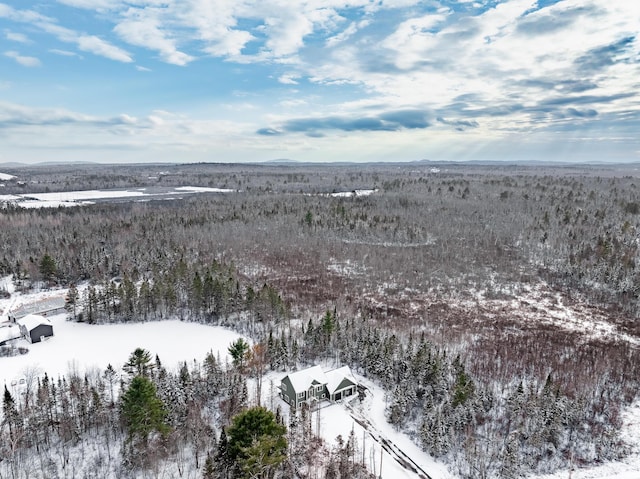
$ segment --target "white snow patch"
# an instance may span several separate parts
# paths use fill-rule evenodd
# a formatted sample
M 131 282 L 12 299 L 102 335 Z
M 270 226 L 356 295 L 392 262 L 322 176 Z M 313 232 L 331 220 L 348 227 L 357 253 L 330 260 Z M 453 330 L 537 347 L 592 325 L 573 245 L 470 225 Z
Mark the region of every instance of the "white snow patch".
M 583 303 L 566 304 L 565 299 L 561 294 L 553 291 L 545 282 L 532 285 L 520 285 L 509 290 L 503 289 L 496 292 L 505 294 L 510 297 L 503 299 L 486 298 L 487 292 L 483 291 L 472 290 L 476 305 L 485 308 L 490 311 L 505 311 L 510 310 L 513 314 L 521 317 L 524 322 L 535 322 L 552 325 L 570 331 L 577 332 L 585 338 L 609 341 L 621 341 L 640 347 L 640 338 L 620 330 L 607 316 Z M 459 303 L 467 307 L 474 306 L 473 302 L 468 301 Z
M 203 187 L 186 186 L 184 187 L 177 187 L 175 191 L 188 192 L 197 193 L 201 192 L 224 193 L 232 193 L 237 191 L 232 189 L 219 188 Z
M 10 180 L 16 178 L 15 176 L 4 173 L 0 173 L 0 180 L 5 181 Z
M 341 262 L 331 257 L 329 265 L 328 263 L 327 270 L 340 276 L 349 278 L 366 274 L 366 267 L 358 264 L 350 260 L 348 260 Z
M 134 190 L 95 190 L 73 191 L 46 193 L 35 193 L 15 195 L 0 195 L 0 203 L 5 203 L 14 204 L 20 207 L 27 208 L 48 208 L 64 206 L 72 206 L 92 204 L 96 200 L 100 200 L 124 198 L 139 198 L 141 197 L 150 199 L 168 196 L 177 192 L 191 194 L 212 192 L 221 193 L 227 193 L 234 192 L 236 190 L 226 189 L 188 186 L 169 189 L 165 191 L 148 191 L 147 188 L 141 188 Z
M 0 358 L 0 385 L 9 384 L 23 377 L 27 371 L 36 371 L 39 376 L 46 373 L 53 378 L 66 374 L 71 370 L 81 374 L 95 368 L 104 369 L 109 363 L 117 370 L 121 368 L 133 351 L 139 347 L 146 349 L 153 355 L 158 355 L 164 366 L 170 369 L 175 367 L 183 361 L 202 361 L 208 352 L 212 351 L 224 361 L 228 359 L 227 349 L 230 343 L 241 337 L 238 333 L 223 328 L 175 320 L 168 320 L 155 322 L 101 325 L 91 325 L 66 321 L 66 313 L 49 317 L 54 329 L 54 337 L 47 342 L 28 345 L 30 351 L 27 355 Z
M 356 189 L 356 190 L 332 193 L 328 196 L 335 197 L 341 197 L 345 198 L 350 197 L 359 197 L 368 196 L 373 194 L 379 190 L 377 189 Z

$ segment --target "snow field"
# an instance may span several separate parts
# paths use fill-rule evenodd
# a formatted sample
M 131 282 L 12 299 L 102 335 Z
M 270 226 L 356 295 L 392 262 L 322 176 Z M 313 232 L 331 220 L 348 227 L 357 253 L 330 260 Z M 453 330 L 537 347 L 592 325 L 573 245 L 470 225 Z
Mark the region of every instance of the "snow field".
M 42 343 L 30 344 L 23 340 L 21 344 L 28 345 L 30 352 L 26 355 L 4 358 L 0 358 L 0 388 L 6 384 L 10 389 L 13 382 L 35 374 L 42 376 L 46 372 L 50 378 L 54 379 L 71 371 L 82 374 L 97 369 L 104 370 L 109 363 L 118 371 L 136 348 L 140 347 L 149 351 L 153 356 L 158 355 L 164 367 L 171 369 L 185 361 L 189 362 L 195 360 L 201 363 L 210 350 L 223 361 L 228 359 L 227 346 L 241 336 L 237 333 L 223 328 L 173 320 L 143 323 L 123 324 L 91 325 L 67 321 L 65 313 L 49 317 L 54 327 L 54 337 Z
M 211 193 L 231 193 L 236 191 L 231 189 L 212 188 L 206 187 L 185 186 L 183 187 L 178 187 L 166 192 L 155 192 L 142 188 L 134 190 L 95 190 L 24 194 L 16 195 L 0 195 L 0 203 L 7 202 L 25 208 L 50 208 L 64 206 L 75 206 L 83 204 L 92 204 L 94 200 L 114 199 L 123 198 L 157 198 L 178 192 L 186 194 Z

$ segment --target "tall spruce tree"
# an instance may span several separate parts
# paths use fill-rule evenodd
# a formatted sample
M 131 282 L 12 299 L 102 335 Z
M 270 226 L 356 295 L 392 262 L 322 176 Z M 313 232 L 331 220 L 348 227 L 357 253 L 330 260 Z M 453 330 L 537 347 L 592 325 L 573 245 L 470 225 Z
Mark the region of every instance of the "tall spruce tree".
M 157 395 L 156 389 L 152 382 L 147 378 L 143 376 L 136 376 L 131 382 L 129 387 L 122 397 L 121 412 L 121 416 L 128 433 L 129 440 L 138 439 L 145 445 L 150 434 L 155 431 L 162 433 L 168 432 L 168 427 L 166 424 L 167 413 L 164 405 Z

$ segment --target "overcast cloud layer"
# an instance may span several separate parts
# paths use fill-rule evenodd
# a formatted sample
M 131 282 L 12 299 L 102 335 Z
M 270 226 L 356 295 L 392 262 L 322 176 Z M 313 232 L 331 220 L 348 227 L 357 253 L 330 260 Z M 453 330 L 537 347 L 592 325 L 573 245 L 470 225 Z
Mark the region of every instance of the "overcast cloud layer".
M 48 161 L 259 161 L 282 158 L 311 161 L 484 160 L 640 161 L 640 2 L 628 0 L 484 0 L 480 1 L 342 0 L 60 0 L 56 1 L 0 0 L 0 163 Z

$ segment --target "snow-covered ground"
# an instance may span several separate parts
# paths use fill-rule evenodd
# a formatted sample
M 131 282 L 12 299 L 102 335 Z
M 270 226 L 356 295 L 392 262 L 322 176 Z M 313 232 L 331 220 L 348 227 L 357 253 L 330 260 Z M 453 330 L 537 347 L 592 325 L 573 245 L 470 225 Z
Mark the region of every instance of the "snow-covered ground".
M 376 189 L 356 189 L 356 190 L 340 192 L 331 193 L 330 196 L 333 197 L 357 197 L 368 196 L 373 194 L 379 190 Z
M 466 307 L 473 307 L 478 306 L 487 311 L 508 311 L 513 317 L 520 318 L 523 324 L 530 323 L 545 323 L 566 330 L 578 332 L 583 338 L 611 341 L 618 341 L 628 343 L 634 346 L 640 346 L 640 338 L 623 331 L 603 312 L 590 308 L 588 304 L 578 301 L 567 302 L 560 293 L 554 292 L 544 281 L 534 284 L 522 284 L 518 292 L 504 291 L 507 295 L 512 297 L 508 299 L 487 299 L 485 291 L 471 291 L 475 297 L 474 301 L 467 301 L 460 303 Z
M 95 190 L 24 194 L 14 195 L 0 195 L 0 203 L 6 203 L 13 204 L 25 208 L 39 208 L 67 206 L 75 206 L 85 204 L 91 204 L 97 200 L 103 200 L 124 198 L 149 199 L 160 198 L 178 193 L 185 194 L 212 193 L 228 193 L 235 192 L 235 190 L 229 189 L 189 186 L 185 186 L 160 190 L 156 188 L 144 188 L 124 190 Z
M 7 181 L 15 178 L 15 176 L 0 172 L 0 181 Z
M 531 476 L 532 479 L 640 479 L 640 402 L 637 402 L 630 408 L 623 413 L 623 428 L 620 435 L 631 448 L 630 454 L 621 461 L 611 462 L 583 469 L 576 468 L 571 471 L 566 470 L 547 475 Z
M 166 368 L 174 368 L 183 361 L 202 360 L 210 350 L 224 361 L 228 358 L 227 347 L 241 335 L 227 329 L 175 320 L 141 323 L 106 325 L 90 325 L 66 321 L 66 314 L 49 317 L 54 327 L 54 337 L 43 343 L 31 344 L 21 340 L 31 351 L 26 355 L 0 359 L 0 387 L 19 388 L 20 378 L 47 373 L 52 379 L 70 371 L 81 373 L 97 368 L 103 369 L 110 363 L 119 370 L 135 348 L 142 347 L 159 356 Z M 340 435 L 346 440 L 353 429 L 358 444 L 359 456 L 376 475 L 380 475 L 380 462 L 382 457 L 382 479 L 418 479 L 426 477 L 425 473 L 433 479 L 451 479 L 455 478 L 442 463 L 436 461 L 423 451 L 405 434 L 396 430 L 385 420 L 385 393 L 372 382 L 357 375 L 357 380 L 368 389 L 363 403 L 356 398 L 347 403 L 323 403 L 319 410 L 320 420 L 319 433 L 330 447 L 334 447 L 336 437 Z M 622 437 L 631 448 L 631 453 L 621 461 L 608 463 L 585 469 L 565 470 L 549 475 L 532 476 L 535 479 L 640 479 L 640 402 L 623 413 Z M 26 294 L 16 293 L 10 277 L 0 278 L 0 287 L 12 294 L 10 298 L 0 299 L 0 316 L 15 308 L 66 294 L 64 289 Z M 280 406 L 286 416 L 289 406 L 277 396 L 277 387 L 286 373 L 271 372 L 264 378 L 262 391 L 263 403 L 270 407 Z M 557 300 L 550 308 L 566 318 L 567 312 Z M 316 411 L 311 423 L 317 428 Z
M 173 320 L 154 322 L 127 324 L 91 325 L 67 321 L 64 314 L 49 317 L 53 325 L 55 336 L 42 343 L 30 344 L 22 339 L 20 344 L 29 346 L 30 351 L 27 355 L 0 358 L 0 385 L 10 385 L 28 375 L 42 375 L 46 372 L 52 378 L 67 374 L 70 370 L 81 374 L 95 368 L 104 369 L 109 363 L 118 370 L 127 360 L 132 352 L 139 347 L 146 349 L 153 355 L 158 355 L 164 366 L 170 369 L 174 368 L 183 361 L 189 362 L 195 360 L 201 363 L 210 350 L 224 361 L 228 358 L 227 347 L 241 335 L 223 328 Z
M 344 401 L 336 403 L 322 402 L 318 411 L 313 411 L 311 420 L 313 432 L 317 433 L 317 414 L 321 415 L 319 433 L 330 449 L 336 445 L 336 438 L 340 435 L 346 443 L 352 430 L 358 443 L 358 459 L 363 459 L 369 470 L 384 479 L 424 479 L 427 475 L 433 479 L 455 479 L 454 475 L 449 472 L 444 464 L 436 461 L 423 451 L 405 434 L 395 430 L 385 419 L 385 396 L 380 387 L 363 377 L 354 374 L 359 383 L 368 388 L 364 399 L 361 403 L 357 396 L 352 397 L 348 403 Z M 277 388 L 286 373 L 269 373 L 263 382 L 262 390 L 263 404 L 273 408 L 279 405 L 284 415 L 288 417 L 289 405 L 277 396 Z M 379 468 L 382 459 L 382 469 Z

